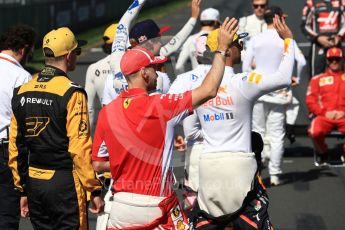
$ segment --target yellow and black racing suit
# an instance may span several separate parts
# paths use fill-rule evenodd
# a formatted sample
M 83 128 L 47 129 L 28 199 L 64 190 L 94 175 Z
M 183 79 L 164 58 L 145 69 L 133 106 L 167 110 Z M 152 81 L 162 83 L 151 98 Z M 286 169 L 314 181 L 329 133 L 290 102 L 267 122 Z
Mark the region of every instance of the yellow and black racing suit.
M 86 93 L 82 88 L 69 79 L 65 72 L 51 66 L 47 66 L 29 82 L 15 89 L 12 101 L 13 114 L 11 118 L 9 144 L 9 165 L 12 171 L 15 185 L 20 191 L 27 194 L 28 198 L 30 219 L 35 229 L 87 229 L 86 190 L 97 196 L 101 189 L 100 181 L 96 179 L 91 163 L 91 143 Z M 21 151 L 22 147 L 27 147 L 29 152 Z M 29 165 L 28 174 L 25 170 L 25 165 Z

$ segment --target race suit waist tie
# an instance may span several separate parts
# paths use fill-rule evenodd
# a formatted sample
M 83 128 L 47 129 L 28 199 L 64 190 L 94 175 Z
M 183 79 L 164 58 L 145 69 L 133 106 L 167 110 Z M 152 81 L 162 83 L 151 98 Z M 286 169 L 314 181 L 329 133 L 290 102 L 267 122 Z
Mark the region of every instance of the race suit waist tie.
M 230 152 L 220 152 L 216 153 L 204 153 L 200 155 L 199 181 L 198 202 L 200 209 L 215 217 L 234 213 L 242 207 L 244 199 L 253 188 L 253 183 L 257 169 L 257 164 L 254 153 Z
M 174 193 L 168 197 L 161 197 L 153 196 L 131 193 L 124 192 L 114 193 L 113 197 L 112 206 L 110 212 L 108 226 L 108 230 L 129 230 L 133 229 L 138 230 L 148 230 L 153 229 L 162 223 L 166 219 L 170 212 L 170 210 L 178 206 L 178 201 L 176 196 Z

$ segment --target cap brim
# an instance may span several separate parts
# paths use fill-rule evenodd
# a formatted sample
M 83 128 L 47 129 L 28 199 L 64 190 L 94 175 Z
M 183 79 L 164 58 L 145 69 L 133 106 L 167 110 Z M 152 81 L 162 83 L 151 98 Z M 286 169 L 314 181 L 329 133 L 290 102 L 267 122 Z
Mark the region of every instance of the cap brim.
M 325 57 L 328 59 L 329 58 L 342 58 L 342 56 L 336 55 L 333 55 Z
M 245 32 L 241 33 L 236 35 L 238 35 L 238 39 L 242 39 L 248 36 L 249 34 Z
M 169 59 L 165 56 L 155 56 L 154 60 L 150 63 L 153 64 L 160 64 L 164 63 Z
M 164 26 L 160 28 L 160 30 L 159 34 L 165 33 L 166 32 L 170 30 L 171 28 L 171 26 Z
M 81 47 L 86 45 L 88 42 L 84 40 L 77 40 L 78 44 L 77 48 L 78 47 Z

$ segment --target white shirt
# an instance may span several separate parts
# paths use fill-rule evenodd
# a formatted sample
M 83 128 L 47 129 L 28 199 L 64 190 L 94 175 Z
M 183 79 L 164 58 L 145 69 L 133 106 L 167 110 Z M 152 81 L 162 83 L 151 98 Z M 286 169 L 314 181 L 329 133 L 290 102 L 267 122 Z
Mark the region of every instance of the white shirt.
M 239 28 L 238 33 L 242 33 L 245 32 L 249 33 L 249 38 L 253 36 L 266 30 L 267 29 L 267 25 L 263 18 L 261 19 L 259 18 L 254 14 L 248 16 L 242 17 L 239 20 Z
M 251 38 L 257 34 L 262 32 L 266 30 L 267 29 L 267 25 L 263 18 L 262 19 L 258 18 L 255 14 L 251 14 L 253 15 L 246 16 L 239 19 L 239 28 L 238 33 L 242 33 L 245 32 L 249 34 L 246 38 L 243 39 L 244 45 L 244 49 L 241 53 L 242 57 L 242 59 L 245 57 L 247 48 L 247 45 Z
M 170 88 L 169 93 L 172 94 L 177 94 L 182 93 L 195 88 L 196 86 L 194 83 L 198 81 L 198 79 L 207 74 L 211 67 L 211 65 L 199 65 L 191 71 L 178 75 L 173 83 Z M 201 129 L 201 125 L 196 113 L 194 113 L 183 120 L 183 127 L 185 139 L 188 146 L 195 144 L 199 144 L 203 143 L 203 135 Z
M 178 50 L 185 41 L 192 31 L 197 21 L 198 20 L 192 17 L 186 22 L 186 23 L 182 29 L 166 44 L 160 49 L 160 55 L 163 56 L 168 56 L 172 54 L 174 52 Z
M 269 29 L 252 37 L 251 41 L 248 44 L 245 57 L 243 61 L 243 65 L 242 68 L 244 72 L 249 72 L 253 70 L 251 67 L 252 62 L 254 61 L 256 65 L 256 70 L 264 74 L 274 73 L 277 70 L 283 56 L 283 52 L 284 44 L 282 40 L 275 29 Z
M 103 93 L 105 82 L 107 78 L 107 76 L 111 73 L 110 62 L 109 64 L 110 59 L 110 55 L 109 55 L 104 58 L 94 63 L 89 66 L 86 73 L 85 88 L 86 91 L 88 96 L 88 101 L 89 117 L 91 126 L 93 126 L 95 117 L 94 101 L 97 95 L 100 103 L 102 103 Z
M 254 36 L 248 44 L 245 57 L 243 61 L 242 68 L 244 72 L 249 72 L 253 70 L 252 66 L 253 60 L 255 63 L 257 71 L 264 74 L 270 74 L 275 72 L 278 68 L 280 63 L 283 56 L 284 45 L 283 41 L 279 36 L 276 30 L 270 28 L 265 31 Z M 269 94 L 264 96 L 259 100 L 270 102 L 282 103 L 283 104 L 288 103 L 291 99 L 286 92 L 279 91 L 279 92 Z M 306 61 L 300 49 L 295 44 L 294 49 L 295 57 L 294 57 L 297 62 L 297 77 L 299 78 L 301 74 L 302 68 L 306 65 Z
M 23 68 L 19 62 L 9 55 L 0 53 L 0 70 L 1 74 L 0 81 L 0 99 L 1 97 L 0 104 L 0 138 L 8 138 L 6 129 L 10 125 L 10 121 L 12 112 L 11 101 L 13 96 L 13 92 L 14 88 L 18 87 L 23 84 L 31 80 L 31 75 Z
M 234 74 L 232 67 L 226 67 L 223 79 L 218 91 L 217 96 L 196 109 L 201 125 L 204 139 L 204 153 L 221 152 L 251 152 L 251 125 L 253 105 L 259 97 L 269 92 L 288 86 L 291 82 L 291 74 L 293 69 L 294 59 L 294 49 L 295 41 L 287 39 L 287 48 L 277 71 L 271 74 L 262 74 L 256 71 L 248 73 Z M 194 88 L 200 86 L 206 74 L 198 76 L 190 76 L 197 80 L 192 83 Z

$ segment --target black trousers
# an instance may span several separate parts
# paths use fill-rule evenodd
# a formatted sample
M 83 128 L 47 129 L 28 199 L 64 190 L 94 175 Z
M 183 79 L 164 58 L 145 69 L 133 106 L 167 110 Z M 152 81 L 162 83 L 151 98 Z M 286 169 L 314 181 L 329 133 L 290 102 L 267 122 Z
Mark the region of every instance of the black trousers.
M 12 174 L 8 166 L 8 153 L 7 144 L 0 147 L 0 230 L 16 230 L 19 228 L 20 214 L 20 195 L 19 191 L 15 190 L 14 187 Z
M 86 194 L 82 188 L 78 178 L 76 178 L 70 170 L 55 170 L 53 175 L 45 172 L 45 170 L 41 170 L 38 172 L 29 174 L 27 182 L 27 188 L 29 212 L 31 222 L 35 230 L 69 230 L 88 229 L 87 223 Z M 29 173 L 31 170 L 29 167 Z

